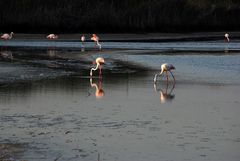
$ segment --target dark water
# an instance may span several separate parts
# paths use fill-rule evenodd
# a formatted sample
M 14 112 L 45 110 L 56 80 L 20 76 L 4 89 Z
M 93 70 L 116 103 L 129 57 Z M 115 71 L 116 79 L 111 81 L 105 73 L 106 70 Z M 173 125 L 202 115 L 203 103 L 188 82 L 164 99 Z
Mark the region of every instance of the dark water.
M 15 160 L 83 160 L 127 160 L 131 161 L 186 160 L 239 161 L 240 137 L 239 100 L 240 56 L 237 51 L 227 51 L 222 50 L 216 51 L 175 51 L 129 49 L 113 50 L 106 49 L 100 50 L 87 48 L 84 52 L 79 49 L 47 48 L 14 48 L 8 47 L 2 50 L 0 65 L 0 112 L 0 157 Z M 177 80 L 175 86 L 171 80 L 168 85 L 161 77 L 155 87 L 153 83 L 153 75 L 159 71 L 160 64 L 166 62 L 173 63 L 176 67 L 174 74 Z M 103 67 L 102 79 L 95 77 L 91 80 L 88 75 L 94 59 L 99 56 L 105 57 L 106 63 Z

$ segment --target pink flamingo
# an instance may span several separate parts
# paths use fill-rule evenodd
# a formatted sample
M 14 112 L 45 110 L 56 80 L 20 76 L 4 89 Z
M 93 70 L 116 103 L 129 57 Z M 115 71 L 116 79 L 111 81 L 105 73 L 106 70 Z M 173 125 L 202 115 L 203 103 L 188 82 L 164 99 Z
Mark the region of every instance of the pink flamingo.
M 57 35 L 53 34 L 49 34 L 49 35 L 45 37 L 48 39 L 57 39 L 59 37 Z
M 97 71 L 95 70 L 99 69 L 99 76 L 101 76 L 101 65 L 104 64 L 105 61 L 104 60 L 102 57 L 98 57 L 98 59 L 97 57 L 95 61 L 97 65 L 95 68 L 91 68 L 90 75 L 92 78 L 92 71 Z
M 6 40 L 12 39 L 12 38 L 14 34 L 12 31 L 10 34 L 8 34 L 6 33 L 1 36 L 1 39 Z
M 1 36 L 1 40 L 2 39 L 5 41 L 12 39 L 12 38 L 14 34 L 12 31 L 10 34 L 8 34 L 6 33 Z M 6 44 L 5 47 L 6 49 Z
M 170 64 L 164 63 L 166 64 L 162 64 L 161 67 L 161 72 L 159 74 L 155 74 L 154 81 L 155 84 L 157 80 L 157 76 L 160 76 L 164 73 L 162 72 L 166 72 L 166 73 L 167 79 L 167 83 L 168 81 L 168 73 L 167 72 L 171 72 L 170 73 L 172 76 L 174 80 L 175 83 L 175 78 L 171 71 L 172 70 L 176 69 L 175 68 L 172 64 Z
M 230 41 L 229 36 L 228 32 L 227 34 L 226 32 L 224 36 L 225 37 L 225 41 L 228 42 Z
M 101 49 L 101 44 L 99 42 L 99 38 L 96 34 L 92 34 L 91 41 L 92 39 L 95 43 L 95 47 L 96 45 L 99 46 L 100 51 Z

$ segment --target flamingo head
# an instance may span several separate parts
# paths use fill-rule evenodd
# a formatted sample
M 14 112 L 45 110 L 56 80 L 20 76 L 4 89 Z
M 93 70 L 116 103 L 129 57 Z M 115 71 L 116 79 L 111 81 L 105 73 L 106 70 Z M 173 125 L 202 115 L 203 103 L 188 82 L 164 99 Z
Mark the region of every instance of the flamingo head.
M 172 70 L 176 69 L 171 63 L 170 68 L 170 70 Z
M 228 38 L 229 36 L 229 34 L 227 32 L 224 36 L 226 37 L 224 38 Z
M 100 65 L 105 63 L 105 62 L 104 58 L 100 57 L 99 56 L 96 60 L 96 63 Z

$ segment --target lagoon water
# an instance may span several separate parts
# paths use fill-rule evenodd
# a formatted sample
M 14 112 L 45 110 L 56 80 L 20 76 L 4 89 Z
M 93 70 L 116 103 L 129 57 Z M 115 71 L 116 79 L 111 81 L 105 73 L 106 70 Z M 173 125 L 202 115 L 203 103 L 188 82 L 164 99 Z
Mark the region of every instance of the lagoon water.
M 81 45 L 74 42 L 63 41 L 55 42 L 15 40 L 7 43 L 7 47 L 3 47 L 1 51 L 0 72 L 0 148 L 0 157 L 5 159 L 34 161 L 43 160 L 76 160 L 87 161 L 91 160 L 110 161 L 114 160 L 137 161 L 144 161 L 148 160 L 155 161 L 164 160 L 193 161 L 197 160 L 202 161 L 238 161 L 240 157 L 239 151 L 240 147 L 240 119 L 238 115 L 240 111 L 239 105 L 240 77 L 240 44 L 236 41 L 227 45 L 222 42 L 197 42 L 141 43 L 119 42 L 104 42 L 102 52 L 92 48 L 90 41 L 83 52 Z M 153 75 L 159 71 L 160 65 L 166 62 L 174 64 L 177 69 L 173 72 L 176 77 L 176 85 L 171 81 L 167 84 L 164 77 L 160 77 L 156 85 L 153 84 Z M 105 57 L 106 63 L 103 67 L 102 79 L 98 78 L 96 72 L 94 79 L 89 79 L 89 69 L 93 66 L 92 61 L 99 56 Z

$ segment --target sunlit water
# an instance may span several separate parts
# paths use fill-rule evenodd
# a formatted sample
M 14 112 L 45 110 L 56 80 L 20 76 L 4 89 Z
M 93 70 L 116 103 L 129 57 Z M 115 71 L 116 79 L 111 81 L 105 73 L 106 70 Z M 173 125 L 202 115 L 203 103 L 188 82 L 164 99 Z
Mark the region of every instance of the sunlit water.
M 47 49 L 18 49 L 9 47 L 3 50 L 12 53 L 2 56 L 0 74 L 1 85 L 0 92 L 0 144 L 21 144 L 20 148 L 8 154 L 11 159 L 32 161 L 45 160 L 108 160 L 143 161 L 176 160 L 181 161 L 188 160 L 193 161 L 197 160 L 202 161 L 208 160 L 215 161 L 238 161 L 240 157 L 239 153 L 240 145 L 240 119 L 238 115 L 240 111 L 239 104 L 240 55 L 235 51 L 226 52 L 219 46 L 217 51 L 210 50 L 203 53 L 199 51 L 188 50 L 184 52 L 174 51 L 164 51 L 156 48 L 149 50 L 149 45 L 143 44 L 142 48 L 137 47 L 132 50 L 104 50 L 100 51 L 87 49 L 83 52 L 79 50 Z M 165 81 L 165 77 L 159 79 L 155 87 L 153 81 L 154 74 L 158 72 L 161 64 L 166 62 L 174 64 L 177 68 L 173 72 L 177 80 L 175 86 L 171 80 L 168 85 Z M 107 60 L 104 66 L 102 79 L 95 77 L 91 80 L 88 76 L 92 61 L 98 56 L 102 56 Z M 146 45 L 148 50 L 142 50 Z

